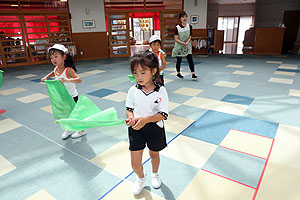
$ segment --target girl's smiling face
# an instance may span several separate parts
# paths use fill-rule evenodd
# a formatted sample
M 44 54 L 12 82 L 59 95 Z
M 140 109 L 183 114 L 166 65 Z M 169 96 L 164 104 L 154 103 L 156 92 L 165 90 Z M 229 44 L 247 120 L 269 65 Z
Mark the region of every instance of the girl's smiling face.
M 153 83 L 153 77 L 155 74 L 157 69 L 156 68 L 151 71 L 151 69 L 150 68 L 145 66 L 143 67 L 139 64 L 137 65 L 136 65 L 134 70 L 133 73 L 134 77 L 138 84 L 141 84 L 139 85 L 144 86 L 149 85 Z

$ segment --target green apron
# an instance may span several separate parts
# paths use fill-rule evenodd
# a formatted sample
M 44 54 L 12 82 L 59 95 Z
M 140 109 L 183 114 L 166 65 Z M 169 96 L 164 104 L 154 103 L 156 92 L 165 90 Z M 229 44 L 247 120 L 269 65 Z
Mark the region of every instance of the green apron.
M 188 44 L 188 49 L 186 49 L 185 45 L 179 43 L 175 41 L 175 43 L 174 47 L 172 51 L 172 57 L 184 57 L 188 55 L 188 54 L 192 54 L 192 47 L 191 40 Z M 178 32 L 178 39 L 183 42 L 189 41 L 188 40 L 190 36 L 190 29 L 189 29 L 183 32 Z M 188 26 L 189 26 L 189 24 L 185 25 Z

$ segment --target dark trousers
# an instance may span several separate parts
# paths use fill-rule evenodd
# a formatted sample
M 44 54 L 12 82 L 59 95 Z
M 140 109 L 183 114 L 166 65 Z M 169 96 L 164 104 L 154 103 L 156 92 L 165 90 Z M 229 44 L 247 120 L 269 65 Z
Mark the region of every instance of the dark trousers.
M 186 57 L 189 64 L 189 67 L 191 72 L 195 72 L 193 58 L 192 59 L 192 54 L 188 54 Z M 180 71 L 181 64 L 182 60 L 182 57 L 175 57 L 177 58 L 176 69 L 177 73 L 181 72 Z

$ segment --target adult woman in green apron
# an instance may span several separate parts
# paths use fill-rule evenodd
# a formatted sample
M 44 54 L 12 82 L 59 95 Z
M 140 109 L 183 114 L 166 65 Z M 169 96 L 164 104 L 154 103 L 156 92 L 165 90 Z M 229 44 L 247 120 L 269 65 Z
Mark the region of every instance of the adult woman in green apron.
M 192 27 L 191 25 L 187 23 L 187 15 L 184 11 L 179 14 L 179 16 L 180 24 L 175 27 L 174 40 L 175 38 L 175 45 L 172 51 L 172 57 L 176 57 L 177 59 L 176 67 L 177 75 L 178 78 L 183 79 L 183 77 L 180 72 L 181 63 L 182 61 L 182 57 L 186 57 L 189 64 L 189 67 L 192 73 L 192 79 L 196 79 L 199 77 L 195 74 L 194 61 L 193 63 L 192 52 L 191 36 L 192 34 Z

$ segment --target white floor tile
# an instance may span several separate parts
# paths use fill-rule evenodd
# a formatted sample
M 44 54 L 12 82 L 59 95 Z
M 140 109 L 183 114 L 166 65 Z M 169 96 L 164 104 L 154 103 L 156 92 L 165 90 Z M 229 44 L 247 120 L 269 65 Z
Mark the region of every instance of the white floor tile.
M 245 66 L 243 65 L 236 65 L 230 64 L 225 67 L 236 68 L 243 68 Z
M 235 88 L 239 86 L 241 84 L 237 82 L 222 81 L 219 81 L 213 85 L 218 86 L 225 87 L 234 88 Z
M 254 73 L 253 72 L 245 71 L 241 71 L 237 70 L 235 71 L 231 74 L 242 75 L 246 75 L 250 76 Z
M 293 79 L 291 79 L 277 78 L 272 77 L 267 81 L 277 83 L 289 84 L 293 84 Z

